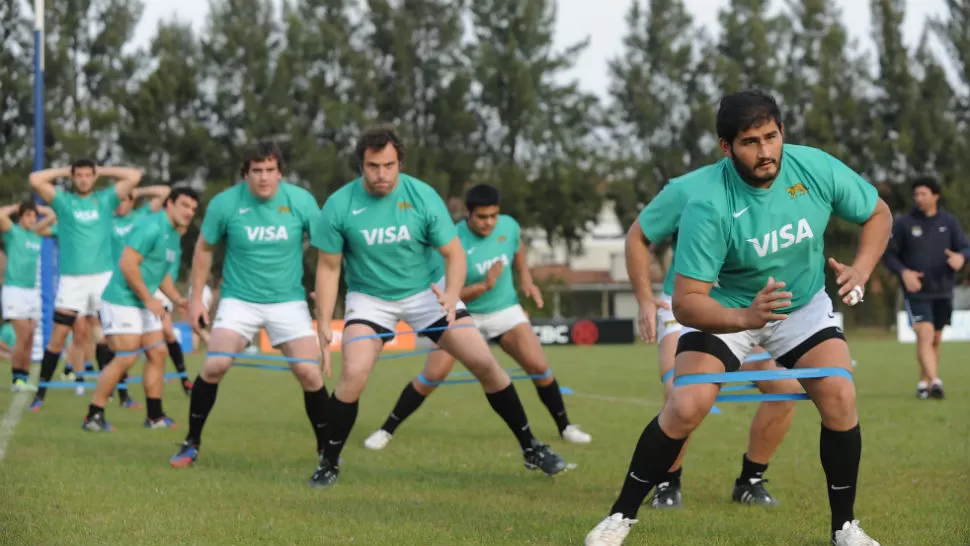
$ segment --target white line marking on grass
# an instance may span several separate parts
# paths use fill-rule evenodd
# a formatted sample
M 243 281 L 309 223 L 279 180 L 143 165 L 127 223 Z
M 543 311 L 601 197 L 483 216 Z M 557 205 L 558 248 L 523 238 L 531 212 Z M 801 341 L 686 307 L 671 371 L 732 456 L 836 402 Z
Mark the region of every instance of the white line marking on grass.
M 0 424 L 0 464 L 3 461 L 7 453 L 7 449 L 10 441 L 32 394 L 31 392 L 18 392 L 13 398 Z M 37 377 L 37 373 L 32 373 L 29 382 L 36 384 Z
M 25 392 L 19 392 L 14 397 L 0 424 L 0 462 L 2 462 L 7 452 L 7 447 L 16 427 L 21 419 L 22 413 L 30 398 L 31 393 Z

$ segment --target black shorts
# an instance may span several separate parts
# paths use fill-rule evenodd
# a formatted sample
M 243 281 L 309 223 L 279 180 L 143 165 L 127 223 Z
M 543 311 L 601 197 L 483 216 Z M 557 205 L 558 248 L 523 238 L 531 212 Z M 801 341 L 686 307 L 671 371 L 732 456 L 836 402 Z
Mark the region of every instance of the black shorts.
M 945 298 L 922 299 L 907 297 L 905 301 L 906 308 L 911 326 L 921 322 L 929 322 L 933 324 L 935 331 L 942 331 L 944 327 L 951 324 L 951 318 L 953 310 L 953 297 Z

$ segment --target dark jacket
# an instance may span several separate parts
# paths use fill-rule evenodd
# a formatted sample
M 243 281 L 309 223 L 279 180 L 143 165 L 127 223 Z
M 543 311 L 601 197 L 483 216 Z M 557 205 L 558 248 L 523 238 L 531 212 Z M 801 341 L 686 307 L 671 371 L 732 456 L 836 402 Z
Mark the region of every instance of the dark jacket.
M 961 253 L 970 264 L 970 243 L 960 226 L 955 216 L 940 208 L 934 216 L 930 217 L 915 208 L 910 213 L 897 217 L 894 223 L 891 240 L 883 257 L 883 262 L 887 268 L 899 276 L 905 268 L 923 273 L 921 280 L 922 288 L 918 293 L 906 293 L 907 297 L 922 299 L 951 298 L 955 282 L 955 271 L 951 269 L 947 263 L 946 249 Z

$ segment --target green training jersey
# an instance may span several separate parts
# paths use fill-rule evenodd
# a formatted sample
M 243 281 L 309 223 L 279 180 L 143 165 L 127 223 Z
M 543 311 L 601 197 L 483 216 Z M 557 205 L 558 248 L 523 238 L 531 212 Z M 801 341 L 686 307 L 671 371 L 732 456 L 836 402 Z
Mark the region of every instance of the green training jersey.
M 136 222 L 125 240 L 125 247 L 130 247 L 143 257 L 139 269 L 148 291 L 153 294 L 159 287 L 166 275 L 170 274 L 173 264 L 178 264 L 181 257 L 181 237 L 174 227 L 165 211 L 161 211 L 146 216 Z M 118 264 L 115 268 L 110 281 L 104 291 L 102 299 L 113 304 L 143 308 L 145 304 L 131 289 Z
M 458 224 L 458 235 L 467 256 L 467 269 L 465 286 L 484 281 L 489 270 L 496 262 L 502 261 L 504 266 L 492 289 L 488 290 L 476 299 L 464 302 L 470 313 L 485 314 L 502 310 L 519 303 L 514 283 L 512 268 L 513 259 L 520 246 L 520 227 L 517 221 L 506 215 L 500 215 L 492 233 L 486 237 L 481 237 L 473 232 L 464 221 Z
M 344 186 L 327 199 L 312 236 L 312 245 L 326 253 L 343 255 L 347 291 L 358 292 L 386 300 L 397 301 L 426 290 L 441 278 L 442 272 L 434 257 L 438 249 L 455 238 L 457 231 L 444 202 L 432 187 L 417 179 L 402 173 L 394 190 L 386 196 L 373 196 L 364 189 L 362 179 L 358 178 Z
M 682 213 L 687 203 L 693 195 L 701 195 L 720 180 L 715 172 L 721 167 L 720 163 L 699 169 L 680 177 L 672 179 L 641 211 L 638 217 L 638 222 L 647 240 L 653 243 L 659 243 L 675 235 L 678 231 Z M 663 284 L 663 292 L 672 296 L 675 276 L 675 269 L 672 263 L 666 273 Z M 674 249 L 676 255 L 676 243 Z
M 114 210 L 120 202 L 114 186 L 97 191 L 85 197 L 60 189 L 56 189 L 55 196 L 51 203 L 51 207 L 57 216 L 57 235 L 59 246 L 58 266 L 60 275 L 90 275 L 111 271 L 114 265 L 112 261 L 112 219 Z
M 133 210 L 124 216 L 112 216 L 112 261 L 116 266 L 119 261 L 123 250 L 126 237 L 133 227 L 136 221 L 147 215 L 152 213 L 150 203 Z
M 3 240 L 7 255 L 7 264 L 4 274 L 3 284 L 16 287 L 31 289 L 37 288 L 38 264 L 42 241 L 42 237 L 32 231 L 26 230 L 17 224 L 13 224 L 10 230 L 3 234 Z
M 726 308 L 747 308 L 770 277 L 786 283 L 785 290 L 793 294 L 792 305 L 778 312 L 789 313 L 808 303 L 817 292 L 824 288 L 825 262 L 823 235 L 832 214 L 858 225 L 871 217 L 879 198 L 875 187 L 834 157 L 818 149 L 785 144 L 779 174 L 769 188 L 754 188 L 742 180 L 729 159 L 722 160 L 705 172 L 717 183 L 701 194 L 695 193 L 683 211 L 675 262 L 676 274 L 714 284 L 710 295 Z
M 282 181 L 276 194 L 265 200 L 258 199 L 249 191 L 248 184 L 243 181 L 219 193 L 208 205 L 200 234 L 209 245 L 224 243 L 226 248 L 223 270 L 222 298 L 232 298 L 252 303 L 267 304 L 306 300 L 303 284 L 303 244 L 319 211 L 317 201 L 307 190 Z

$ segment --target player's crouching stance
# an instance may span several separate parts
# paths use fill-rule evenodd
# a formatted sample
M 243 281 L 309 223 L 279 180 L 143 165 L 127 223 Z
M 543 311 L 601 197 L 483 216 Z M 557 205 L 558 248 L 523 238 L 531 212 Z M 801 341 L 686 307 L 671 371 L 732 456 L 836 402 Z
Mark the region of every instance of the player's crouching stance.
M 528 267 L 525 246 L 521 241 L 519 224 L 513 218 L 500 214 L 499 189 L 485 184 L 480 184 L 470 189 L 465 197 L 469 217 L 457 225 L 458 237 L 466 253 L 468 264 L 464 286 L 460 297 L 484 337 L 494 341 L 532 377 L 539 397 L 551 415 L 563 440 L 576 444 L 588 444 L 593 439 L 577 425 L 570 422 L 558 382 L 554 377 L 540 343 L 519 301 L 511 269 L 505 265 L 510 261 L 517 272 L 523 293 L 532 298 L 540 309 L 543 305 L 541 292 L 533 283 Z M 430 353 L 422 370 L 405 388 L 383 426 L 368 437 L 364 445 L 369 449 L 379 450 L 387 446 L 399 426 L 420 407 L 425 400 L 452 371 L 456 360 L 449 353 L 440 350 Z
M 115 356 L 99 375 L 88 413 L 82 425 L 83 430 L 95 432 L 107 431 L 112 429 L 105 419 L 104 407 L 119 381 L 137 360 L 140 348 L 145 351 L 147 359 L 144 369 L 143 380 L 147 410 L 146 428 L 173 428 L 175 423 L 163 413 L 161 400 L 164 387 L 164 367 L 167 350 L 163 343 L 161 319 L 165 312 L 162 302 L 154 297 L 154 292 L 159 289 L 178 305 L 185 306 L 186 300 L 178 293 L 170 274 L 173 264 L 179 264 L 181 256 L 181 239 L 195 214 L 199 197 L 192 189 L 176 188 L 166 199 L 164 210 L 144 217 L 135 224 L 125 243 L 121 258 L 103 294 L 100 312 L 104 335 Z
M 198 455 L 203 428 L 216 399 L 219 384 L 233 363 L 233 355 L 241 353 L 263 328 L 272 346 L 291 359 L 291 371 L 302 387 L 305 410 L 315 434 L 317 453 L 325 447 L 327 393 L 319 364 L 320 356 L 302 282 L 304 241 L 319 210 L 316 200 L 304 189 L 282 181 L 283 169 L 282 153 L 274 142 L 263 141 L 246 150 L 240 171 L 246 180 L 221 192 L 209 203 L 196 247 L 190 276 L 192 285 L 189 321 L 196 330 L 209 323 L 203 300 L 215 244 L 225 244 L 223 278 L 219 304 L 208 343 L 208 354 L 192 387 L 189 412 L 189 431 L 183 445 L 169 462 L 174 467 L 185 467 L 193 464 Z
M 707 170 L 707 175 L 721 181 L 712 191 L 695 196 L 685 207 L 676 256 L 673 308 L 675 318 L 686 327 L 678 343 L 675 376 L 736 371 L 748 350 L 755 344 L 763 346 L 784 368 L 840 368 L 852 373 L 851 356 L 824 285 L 825 261 L 822 236 L 832 214 L 862 226 L 856 258 L 850 267 L 828 259 L 835 272 L 839 295 L 849 306 L 860 302 L 865 285 L 888 243 L 893 219 L 887 205 L 879 199 L 875 188 L 834 157 L 814 148 L 783 144 L 783 127 L 778 107 L 771 97 L 752 91 L 724 97 L 717 118 L 717 131 L 725 158 Z M 621 491 L 608 516 L 586 536 L 586 546 L 615 546 L 621 544 L 633 525 L 641 502 L 677 457 L 685 441 L 708 414 L 721 388 L 718 384 L 704 383 L 675 387 L 661 413 L 642 431 Z M 820 457 L 825 475 L 831 513 L 831 542 L 836 546 L 879 546 L 859 525 L 853 514 L 862 445 L 854 384 L 849 378 L 836 376 L 801 381 L 821 416 Z
M 503 418 L 520 443 L 526 466 L 554 476 L 566 467 L 562 459 L 533 436 L 522 404 L 510 379 L 497 362 L 458 297 L 466 276 L 466 256 L 444 202 L 431 186 L 398 171 L 405 154 L 403 144 L 391 128 L 379 127 L 366 131 L 359 139 L 355 155 L 363 175 L 329 196 L 313 232 L 312 243 L 319 251 L 316 282 L 317 320 L 325 367 L 329 367 L 329 345 L 333 337 L 330 327 L 337 295 L 341 266 L 345 262 L 347 290 L 340 379 L 328 406 L 330 438 L 311 485 L 326 487 L 337 482 L 339 456 L 355 422 L 361 393 L 388 337 L 378 338 L 375 334 L 392 334 L 401 319 L 418 331 L 431 328 L 458 327 L 422 333 L 464 364 L 480 382 L 493 409 Z M 440 268 L 433 262 L 431 253 L 441 251 L 446 269 L 442 282 Z

